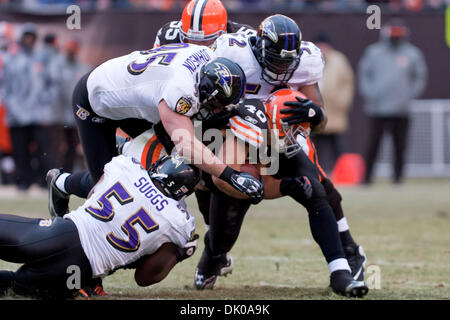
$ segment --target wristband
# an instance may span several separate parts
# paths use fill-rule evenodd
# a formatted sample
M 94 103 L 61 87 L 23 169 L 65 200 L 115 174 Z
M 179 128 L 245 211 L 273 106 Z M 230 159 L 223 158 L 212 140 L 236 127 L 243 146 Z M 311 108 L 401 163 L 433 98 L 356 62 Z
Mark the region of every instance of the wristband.
M 286 190 L 290 181 L 289 180 L 291 179 L 283 178 L 280 183 L 280 188 L 279 186 L 280 193 L 284 196 L 290 195 L 289 194 L 288 190 Z
M 236 171 L 231 168 L 232 167 L 227 166 L 226 167 L 219 177 L 222 181 L 223 180 L 227 182 L 230 182 L 231 179 L 231 175 Z

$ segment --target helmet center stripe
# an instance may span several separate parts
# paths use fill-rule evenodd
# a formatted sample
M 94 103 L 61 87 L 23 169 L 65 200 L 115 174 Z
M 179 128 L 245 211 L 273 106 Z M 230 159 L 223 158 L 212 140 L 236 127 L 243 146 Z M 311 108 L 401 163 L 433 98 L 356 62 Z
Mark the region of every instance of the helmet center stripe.
M 208 0 L 200 0 L 198 1 L 197 1 L 193 9 L 193 12 L 191 26 L 194 31 L 199 31 L 201 30 L 202 16 L 204 9 Z

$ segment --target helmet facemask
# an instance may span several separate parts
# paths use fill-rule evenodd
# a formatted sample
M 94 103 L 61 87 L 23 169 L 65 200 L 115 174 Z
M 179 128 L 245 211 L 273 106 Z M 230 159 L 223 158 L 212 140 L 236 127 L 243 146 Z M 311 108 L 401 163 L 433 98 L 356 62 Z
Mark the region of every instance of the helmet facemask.
M 299 65 L 302 51 L 297 52 L 297 50 L 288 50 L 282 49 L 279 54 L 274 48 L 270 48 L 270 40 L 262 38 L 259 38 L 257 46 L 257 58 L 262 67 L 261 75 L 263 80 L 272 85 L 282 85 L 289 81 Z
M 298 134 L 304 134 L 301 126 L 295 125 L 291 125 L 283 124 L 280 132 L 277 128 L 273 129 L 272 133 L 272 137 L 271 144 L 276 146 L 275 150 L 277 150 L 280 154 L 284 154 L 287 158 L 291 158 L 303 149 L 296 138 Z
M 302 150 L 302 148 L 297 139 L 297 136 L 300 134 L 304 135 L 302 127 L 299 125 L 286 125 L 288 124 L 284 125 L 282 129 L 284 133 L 283 144 L 283 152 L 287 158 L 290 158 L 297 154 L 298 152 Z

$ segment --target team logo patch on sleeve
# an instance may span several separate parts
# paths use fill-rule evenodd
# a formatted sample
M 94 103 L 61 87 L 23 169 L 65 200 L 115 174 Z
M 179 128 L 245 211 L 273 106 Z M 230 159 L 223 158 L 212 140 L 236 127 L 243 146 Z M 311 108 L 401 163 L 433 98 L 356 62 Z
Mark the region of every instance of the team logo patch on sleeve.
M 77 105 L 78 110 L 76 111 L 76 115 L 82 120 L 86 120 L 86 118 L 91 114 L 88 111 L 81 107 L 82 106 Z
M 177 101 L 176 106 L 176 112 L 183 115 L 185 114 L 191 109 L 192 105 L 192 99 L 186 97 L 182 97 Z

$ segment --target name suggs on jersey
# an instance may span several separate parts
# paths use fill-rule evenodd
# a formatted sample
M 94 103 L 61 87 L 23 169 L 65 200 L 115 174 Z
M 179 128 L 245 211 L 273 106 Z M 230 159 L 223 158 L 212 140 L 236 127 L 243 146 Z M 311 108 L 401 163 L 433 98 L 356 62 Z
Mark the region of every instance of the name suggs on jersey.
M 163 210 L 168 203 L 169 203 L 160 192 L 160 191 L 155 188 L 145 177 L 140 177 L 138 181 L 134 183 L 134 186 L 138 188 L 139 192 L 141 192 L 145 197 L 149 199 L 151 204 L 155 205 L 155 208 L 159 211 Z

